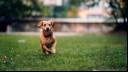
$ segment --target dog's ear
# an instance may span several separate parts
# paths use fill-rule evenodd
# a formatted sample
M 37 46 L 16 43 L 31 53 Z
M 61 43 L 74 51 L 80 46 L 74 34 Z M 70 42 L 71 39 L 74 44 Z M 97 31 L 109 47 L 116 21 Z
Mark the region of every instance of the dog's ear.
M 52 26 L 54 29 L 55 25 L 55 21 L 51 21 Z
M 43 25 L 43 21 L 42 21 L 38 23 L 38 25 L 39 27 Z

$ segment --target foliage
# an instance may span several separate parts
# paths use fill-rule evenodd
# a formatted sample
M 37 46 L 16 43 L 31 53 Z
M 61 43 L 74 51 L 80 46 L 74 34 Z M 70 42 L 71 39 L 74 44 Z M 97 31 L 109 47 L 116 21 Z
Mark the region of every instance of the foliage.
M 30 13 L 34 10 L 40 10 L 38 6 L 38 5 L 35 0 L 31 0 L 30 3 L 31 1 L 31 5 L 24 4 L 23 1 L 24 0 L 0 0 L 0 7 L 1 11 L 0 12 L 0 16 L 2 16 L 6 18 L 6 19 L 9 18 L 16 19 L 14 18 L 19 18 L 19 19 L 25 16 L 30 15 L 32 14 Z
M 123 18 L 123 15 L 122 14 L 127 14 L 126 11 L 127 6 L 126 3 L 127 0 L 117 0 L 119 1 L 115 0 L 111 0 L 110 3 L 110 5 L 113 9 L 114 14 L 115 12 L 116 17 L 121 18 Z M 126 16 L 127 15 L 125 15 L 125 16 Z
M 110 5 L 113 9 L 113 10 L 112 14 L 115 19 L 116 22 L 115 23 L 116 27 L 115 27 L 114 31 L 118 31 L 122 30 L 127 31 L 127 20 L 126 22 L 127 14 L 127 10 L 126 12 L 127 8 L 127 0 L 110 0 Z M 117 19 L 119 18 L 123 18 L 123 20 L 122 24 L 119 23 Z
M 81 2 L 86 2 L 86 0 L 69 0 L 69 2 L 71 6 L 74 5 L 75 6 L 79 6 Z

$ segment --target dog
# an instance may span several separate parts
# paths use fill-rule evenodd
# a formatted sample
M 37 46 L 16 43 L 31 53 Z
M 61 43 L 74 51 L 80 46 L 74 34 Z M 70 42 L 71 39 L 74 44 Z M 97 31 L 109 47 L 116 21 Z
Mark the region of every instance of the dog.
M 55 54 L 56 52 L 56 44 L 57 42 L 55 36 L 53 32 L 54 31 L 55 21 L 42 21 L 38 23 L 38 26 L 41 27 L 40 34 L 40 45 L 42 49 L 42 52 L 46 54 Z

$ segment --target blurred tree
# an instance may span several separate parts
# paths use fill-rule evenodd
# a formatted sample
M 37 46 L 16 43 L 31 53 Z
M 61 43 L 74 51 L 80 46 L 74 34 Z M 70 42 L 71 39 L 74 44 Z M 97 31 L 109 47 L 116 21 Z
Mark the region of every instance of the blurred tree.
M 110 5 L 113 9 L 113 10 L 112 14 L 115 19 L 116 23 L 115 22 L 116 26 L 114 30 L 114 31 L 118 31 L 122 30 L 127 31 L 127 20 L 126 22 L 127 14 L 127 10 L 126 12 L 127 8 L 127 0 L 110 0 Z M 123 18 L 123 23 L 118 22 L 117 18 L 118 19 L 119 18 Z
M 50 7 L 48 6 L 43 6 L 42 4 L 41 9 L 41 15 L 44 17 L 51 17 L 53 13 Z
M 33 10 L 37 11 L 41 10 L 40 9 L 36 1 L 36 0 L 0 0 L 0 32 L 5 32 L 6 30 L 7 25 L 10 24 L 11 24 L 11 23 L 13 19 L 21 19 L 26 16 L 30 16 Z M 28 1 L 26 3 L 30 3 L 28 4 L 26 4 L 25 5 L 25 1 Z
M 68 9 L 67 12 L 66 17 L 71 18 L 76 18 L 77 16 L 78 7 L 82 4 L 80 3 L 84 3 L 89 0 L 69 0 L 69 7 L 66 9 Z
M 72 5 L 77 6 L 79 6 L 81 2 L 85 2 L 89 0 L 69 0 L 69 3 L 72 7 Z
M 73 18 L 77 17 L 77 8 L 75 6 L 71 6 L 69 9 L 69 11 L 67 13 L 67 17 L 69 18 Z

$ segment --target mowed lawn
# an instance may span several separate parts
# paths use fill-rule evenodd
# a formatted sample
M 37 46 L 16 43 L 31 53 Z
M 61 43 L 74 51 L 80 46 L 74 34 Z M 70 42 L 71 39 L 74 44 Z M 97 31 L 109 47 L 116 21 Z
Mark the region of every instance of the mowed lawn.
M 93 36 L 89 35 L 81 36 L 58 36 L 57 39 L 57 50 L 56 54 L 52 55 L 46 55 L 41 52 L 41 49 L 39 45 L 39 38 L 38 36 L 12 35 L 0 35 L 0 71 L 44 71 L 60 71 L 58 70 L 65 71 L 98 71 L 126 71 L 127 69 L 127 36 L 125 35 L 111 35 Z

